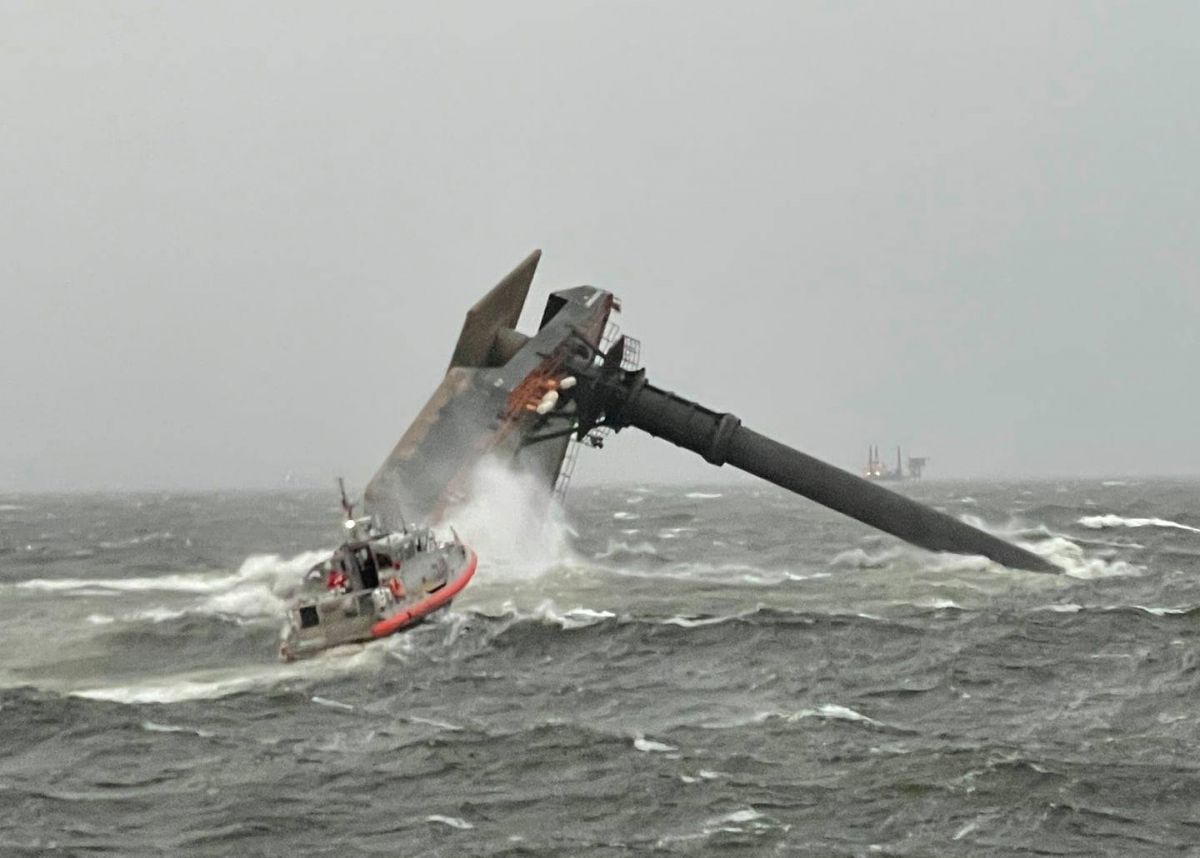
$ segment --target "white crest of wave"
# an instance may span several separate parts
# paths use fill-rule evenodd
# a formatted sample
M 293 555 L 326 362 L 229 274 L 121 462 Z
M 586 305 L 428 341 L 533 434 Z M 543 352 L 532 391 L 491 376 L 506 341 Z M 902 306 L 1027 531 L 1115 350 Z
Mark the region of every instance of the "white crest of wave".
M 922 567 L 944 573 L 985 571 L 994 565 L 985 557 L 974 555 L 963 555 L 940 553 L 926 556 L 922 550 L 905 546 L 897 546 L 873 553 L 857 547 L 839 553 L 830 561 L 830 565 L 836 568 L 870 570 L 886 568 L 907 558 L 911 564 L 915 559 Z
M 141 725 L 142 729 L 148 732 L 161 733 L 182 733 L 194 735 L 203 738 L 212 738 L 215 734 L 209 731 L 201 729 L 168 724 L 163 724 L 151 721 L 143 721 Z
M 1111 560 L 1085 556 L 1083 547 L 1060 535 L 1035 543 L 1021 545 L 1057 565 L 1070 577 L 1087 580 L 1116 577 L 1137 577 L 1143 574 L 1144 568 L 1122 560 Z
M 657 579 L 694 582 L 710 581 L 730 586 L 774 587 L 787 581 L 804 581 L 829 577 L 829 573 L 818 572 L 808 573 L 796 573 L 785 569 L 773 570 L 739 563 L 716 564 L 700 562 L 683 562 L 650 570 L 627 567 L 600 567 L 605 574 L 617 576 L 651 580 Z
M 92 591 L 131 592 L 160 591 L 188 593 L 207 593 L 227 588 L 236 582 L 236 576 L 223 573 L 209 573 L 174 574 L 155 576 L 133 576 L 126 578 L 92 579 L 32 579 L 16 583 L 17 588 L 51 592 Z
M 869 553 L 863 549 L 858 547 L 838 553 L 831 561 L 832 566 L 842 568 L 873 569 L 886 567 L 901 555 L 902 550 L 894 548 L 889 549 L 873 554 Z
M 473 824 L 461 818 L 453 817 L 437 814 L 426 816 L 425 821 L 442 825 L 459 830 L 470 830 L 474 828 Z
M 485 457 L 478 465 L 472 477 L 467 501 L 449 511 L 444 518 L 477 554 L 482 577 L 487 580 L 526 580 L 537 577 L 552 568 L 575 564 L 578 560 L 569 541 L 572 533 L 561 507 L 548 488 L 534 476 L 508 467 L 493 457 Z
M 595 560 L 605 560 L 620 556 L 638 556 L 656 558 L 661 557 L 656 545 L 648 541 L 633 543 L 626 542 L 622 540 L 610 540 L 604 550 L 593 555 Z
M 721 817 L 711 820 L 709 824 L 732 823 L 745 823 L 765 819 L 765 815 L 758 811 L 752 808 L 746 808 L 744 809 L 735 811 Z
M 328 555 L 329 551 L 307 551 L 290 558 L 283 558 L 278 555 L 253 555 L 245 560 L 236 573 L 212 571 L 117 578 L 77 579 L 72 578 L 32 579 L 15 584 L 20 589 L 83 594 L 149 592 L 167 592 L 210 596 L 206 602 L 213 612 L 249 615 L 263 611 L 269 598 L 271 611 L 278 611 L 279 599 L 273 592 L 298 582 L 304 571 Z
M 72 692 L 73 696 L 88 699 L 129 704 L 163 704 L 202 699 L 216 699 L 246 690 L 258 684 L 250 675 L 219 680 L 180 680 L 172 682 L 88 689 Z
M 597 610 L 579 606 L 564 612 L 559 610 L 552 600 L 545 600 L 533 611 L 532 618 L 542 622 L 557 625 L 566 630 L 584 628 L 613 618 L 617 615 L 607 610 Z M 520 616 L 513 607 L 513 613 Z M 506 607 L 511 607 L 511 603 L 506 603 Z
M 878 727 L 883 724 L 848 707 L 827 702 L 814 708 L 807 708 L 789 713 L 776 710 L 760 711 L 752 715 L 737 717 L 731 719 L 703 724 L 705 729 L 727 729 L 767 723 L 771 721 L 781 721 L 793 723 L 808 719 L 836 720 L 860 723 Z
M 928 597 L 930 598 L 919 599 L 915 604 L 916 607 L 935 610 L 945 610 L 949 609 L 962 610 L 961 606 L 953 600 L 944 598 Z
M 288 558 L 276 554 L 252 555 L 242 562 L 231 586 L 210 595 L 196 608 L 197 612 L 249 619 L 260 617 L 279 617 L 285 608 L 287 597 L 300 583 L 305 572 L 330 554 L 329 550 L 306 551 Z
M 351 651 L 335 650 L 299 663 L 271 665 L 235 671 L 209 671 L 159 678 L 133 684 L 76 689 L 68 692 L 75 697 L 134 705 L 147 704 L 166 704 L 197 700 L 213 700 L 250 690 L 270 688 L 283 682 L 329 678 L 376 666 L 387 657 L 388 649 L 380 642 Z
M 848 707 L 837 704 L 821 704 L 815 709 L 799 710 L 787 720 L 796 720 L 813 717 L 836 720 L 840 720 L 863 723 L 879 727 L 879 722 Z
M 633 737 L 633 745 L 636 750 L 643 752 L 654 753 L 652 752 L 665 753 L 672 752 L 678 750 L 675 746 L 660 742 L 648 739 L 642 734 L 638 734 Z
M 118 620 L 129 622 L 164 622 L 178 619 L 189 614 L 216 615 L 243 620 L 280 617 L 287 597 L 301 581 L 304 572 L 329 555 L 329 551 L 306 551 L 291 557 L 272 554 L 252 555 L 244 560 L 236 572 L 212 571 L 100 579 L 34 579 L 18 583 L 18 588 L 69 594 L 73 596 L 116 596 L 122 593 L 155 593 L 191 595 L 199 598 L 189 603 L 151 606 L 115 617 L 105 614 L 91 614 L 86 621 L 95 625 L 109 624 Z
M 1112 514 L 1088 516 L 1079 519 L 1078 523 L 1084 527 L 1091 529 L 1101 529 L 1121 527 L 1133 528 L 1146 527 L 1173 528 L 1196 533 L 1200 533 L 1199 528 L 1160 518 L 1128 518 Z

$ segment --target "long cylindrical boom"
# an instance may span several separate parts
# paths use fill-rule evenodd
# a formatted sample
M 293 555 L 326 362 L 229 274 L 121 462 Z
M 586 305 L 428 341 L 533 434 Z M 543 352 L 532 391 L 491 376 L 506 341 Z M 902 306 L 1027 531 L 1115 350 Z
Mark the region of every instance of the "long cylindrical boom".
M 675 394 L 648 384 L 642 371 L 632 372 L 618 371 L 597 380 L 597 392 L 604 401 L 605 422 L 616 427 L 633 426 L 695 452 L 715 465 L 729 464 L 881 530 L 928 550 L 981 555 L 1008 567 L 1044 572 L 1059 571 L 1045 559 L 888 489 L 854 475 L 742 426 L 734 415 L 714 412 Z

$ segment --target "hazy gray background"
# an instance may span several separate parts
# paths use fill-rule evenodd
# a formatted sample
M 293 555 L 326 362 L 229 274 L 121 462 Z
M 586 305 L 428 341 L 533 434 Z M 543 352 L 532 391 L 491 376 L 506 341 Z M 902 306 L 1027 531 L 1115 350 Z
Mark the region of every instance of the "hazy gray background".
M 931 475 L 1200 473 L 1200 263 L 1200 5 L 1192 3 L 504 3 L 1 3 L 0 12 L 0 489 L 273 486 L 287 475 L 320 485 L 339 472 L 361 487 L 442 376 L 466 308 L 534 246 L 546 250 L 525 325 L 532 325 L 548 290 L 588 282 L 614 290 L 624 301 L 623 329 L 642 338 L 651 378 L 845 467 L 860 468 L 869 441 L 932 456 Z M 695 457 L 630 432 L 580 462 L 579 477 L 711 478 L 719 475 Z

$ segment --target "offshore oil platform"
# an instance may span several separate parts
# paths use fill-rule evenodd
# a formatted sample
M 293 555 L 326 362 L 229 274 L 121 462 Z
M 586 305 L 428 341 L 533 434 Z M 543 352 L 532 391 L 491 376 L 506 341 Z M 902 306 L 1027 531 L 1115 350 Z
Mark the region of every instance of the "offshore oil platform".
M 922 478 L 923 471 L 928 461 L 927 457 L 909 457 L 907 461 L 907 471 L 902 466 L 901 448 L 897 445 L 896 452 L 896 465 L 894 469 L 890 469 L 883 463 L 877 446 L 871 445 L 868 449 L 868 459 L 862 475 L 867 479 L 877 481 L 901 481 L 909 479 L 918 480 Z
M 750 429 L 734 414 L 715 411 L 650 383 L 639 361 L 639 343 L 619 333 L 609 317 L 621 307 L 613 293 L 588 285 L 551 293 L 536 332 L 528 335 L 515 330 L 540 257 L 536 250 L 469 310 L 444 379 L 366 487 L 365 508 L 386 526 L 401 529 L 405 517 L 435 523 L 468 495 L 478 463 L 493 456 L 561 491 L 567 484 L 579 446 L 601 447 L 611 434 L 631 426 L 698 454 L 715 466 L 731 465 L 920 547 L 931 550 L 984 556 L 1008 567 L 1050 572 L 1058 568 L 1035 554 Z

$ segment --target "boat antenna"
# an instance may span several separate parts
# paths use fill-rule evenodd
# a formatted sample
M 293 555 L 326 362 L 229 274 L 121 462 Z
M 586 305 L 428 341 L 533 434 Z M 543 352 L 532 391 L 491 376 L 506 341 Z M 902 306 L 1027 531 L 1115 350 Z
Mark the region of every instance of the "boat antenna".
M 353 520 L 353 506 L 348 499 L 343 478 L 339 477 L 338 482 L 340 492 L 341 506 L 348 520 Z

